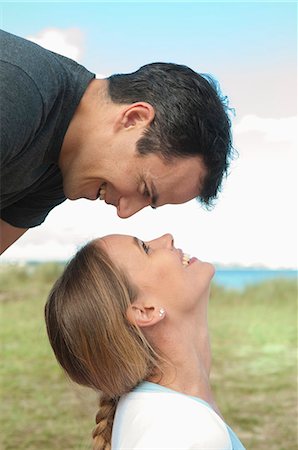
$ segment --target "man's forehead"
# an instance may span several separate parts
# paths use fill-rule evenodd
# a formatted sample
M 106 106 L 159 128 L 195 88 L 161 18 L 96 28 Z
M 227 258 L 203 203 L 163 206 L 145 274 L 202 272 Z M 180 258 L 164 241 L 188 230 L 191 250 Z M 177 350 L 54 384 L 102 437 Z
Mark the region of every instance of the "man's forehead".
M 206 171 L 204 167 L 200 162 L 196 160 L 196 164 L 193 164 L 194 162 L 192 158 L 191 164 L 179 164 L 180 160 L 167 169 L 161 174 L 157 176 L 152 173 L 151 176 L 152 191 L 156 193 L 162 203 L 177 203 L 184 202 L 199 196 L 203 186 L 205 175 L 206 177 Z
M 188 174 L 197 175 L 199 176 L 206 173 L 206 169 L 203 161 L 200 156 L 191 156 L 182 158 L 180 157 L 174 157 L 169 160 L 155 154 L 151 154 L 151 159 L 149 155 L 148 160 L 142 164 L 143 174 L 153 176 L 151 177 L 155 179 L 162 179 L 168 177 L 176 177 L 174 178 L 184 177 Z

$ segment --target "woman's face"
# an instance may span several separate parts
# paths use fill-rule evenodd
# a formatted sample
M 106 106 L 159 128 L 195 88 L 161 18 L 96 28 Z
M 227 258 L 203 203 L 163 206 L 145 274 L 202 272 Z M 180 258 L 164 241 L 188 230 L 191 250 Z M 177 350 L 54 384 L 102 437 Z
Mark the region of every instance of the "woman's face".
M 181 249 L 175 248 L 172 235 L 167 234 L 154 240 L 144 242 L 134 237 L 122 235 L 110 235 L 100 239 L 99 242 L 103 243 L 105 249 L 112 260 L 116 265 L 125 271 L 137 287 L 141 295 L 154 300 L 168 311 L 191 312 L 196 306 L 201 298 L 209 295 L 209 289 L 211 280 L 214 274 L 214 268 L 211 264 L 203 262 L 196 258 L 187 258 Z

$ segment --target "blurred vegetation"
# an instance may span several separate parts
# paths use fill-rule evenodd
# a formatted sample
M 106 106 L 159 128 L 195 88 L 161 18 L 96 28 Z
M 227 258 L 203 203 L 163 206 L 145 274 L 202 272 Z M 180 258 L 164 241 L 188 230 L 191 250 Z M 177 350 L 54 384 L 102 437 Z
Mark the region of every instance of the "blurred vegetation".
M 209 318 L 213 352 L 212 382 L 218 404 L 227 422 L 239 435 L 248 450 L 297 450 L 297 353 L 297 283 L 293 280 L 275 280 L 246 288 L 243 292 L 230 290 L 214 285 L 211 294 Z M 75 386 L 68 381 L 55 360 L 47 340 L 43 315 L 44 304 L 50 288 L 63 269 L 63 264 L 52 263 L 20 266 L 10 265 L 0 265 L 1 288 L 0 292 L 1 380 L 1 437 L 3 450 L 25 449 L 30 450 L 90 450 L 90 436 L 97 410 L 97 395 L 86 389 Z

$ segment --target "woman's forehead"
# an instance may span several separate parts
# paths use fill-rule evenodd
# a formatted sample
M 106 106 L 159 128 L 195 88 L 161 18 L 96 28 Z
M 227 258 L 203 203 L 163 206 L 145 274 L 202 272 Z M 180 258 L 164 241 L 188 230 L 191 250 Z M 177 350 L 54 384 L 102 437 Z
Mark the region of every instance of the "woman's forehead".
M 133 237 L 128 235 L 116 234 L 110 234 L 112 235 L 107 235 L 97 239 L 95 242 L 99 245 L 106 249 L 107 251 L 110 250 L 116 246 L 114 245 L 120 246 L 133 240 Z

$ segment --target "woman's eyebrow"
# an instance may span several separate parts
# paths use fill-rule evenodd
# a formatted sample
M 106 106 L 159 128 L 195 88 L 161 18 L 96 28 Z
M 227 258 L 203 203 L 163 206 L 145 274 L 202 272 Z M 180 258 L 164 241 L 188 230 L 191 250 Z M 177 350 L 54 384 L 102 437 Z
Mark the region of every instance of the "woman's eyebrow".
M 139 239 L 137 237 L 133 237 L 133 242 L 136 246 L 137 244 L 138 249 L 142 252 L 141 244 Z

